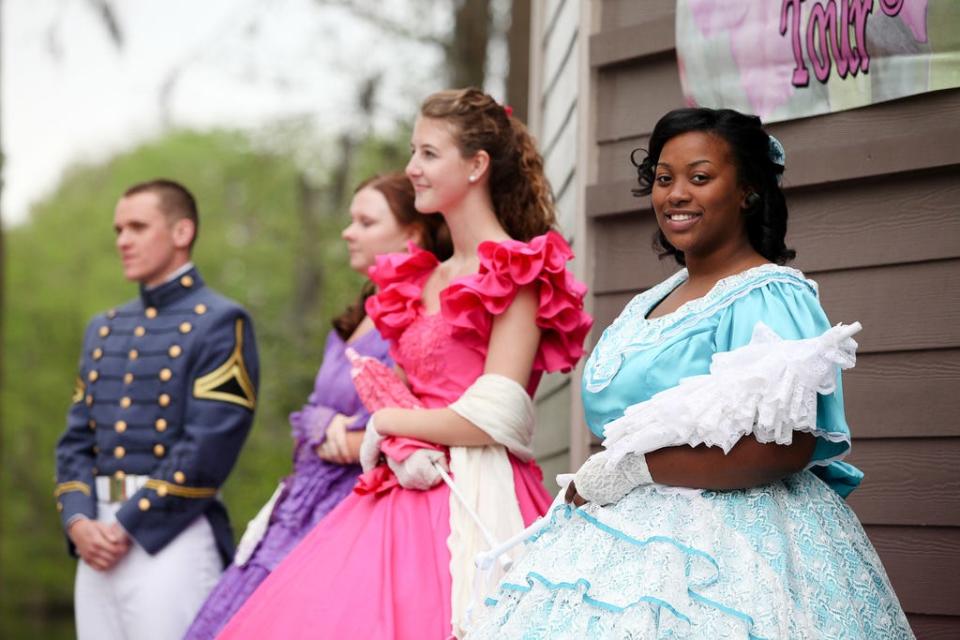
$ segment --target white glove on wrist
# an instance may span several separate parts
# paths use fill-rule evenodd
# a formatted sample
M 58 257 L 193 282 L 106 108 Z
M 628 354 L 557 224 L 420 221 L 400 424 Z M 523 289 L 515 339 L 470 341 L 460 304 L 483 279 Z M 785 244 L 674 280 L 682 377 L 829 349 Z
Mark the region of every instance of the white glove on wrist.
M 578 494 L 588 501 L 601 505 L 617 502 L 635 488 L 642 485 L 651 484 L 653 480 L 646 463 L 644 455 L 631 453 L 626 455 L 612 468 L 607 466 L 608 455 L 607 451 L 601 451 L 587 459 L 575 475 L 574 481 Z
M 409 456 L 402 462 L 398 462 L 387 456 L 387 464 L 396 476 L 399 483 L 403 488 L 423 491 L 428 490 L 443 480 L 433 463 L 435 462 L 443 466 L 444 470 L 448 470 L 445 453 L 441 451 L 429 449 L 419 449 Z
M 378 465 L 380 457 L 380 445 L 384 439 L 377 430 L 374 423 L 374 417 L 371 415 L 366 425 L 359 452 L 359 461 L 364 472 L 367 472 L 374 468 Z

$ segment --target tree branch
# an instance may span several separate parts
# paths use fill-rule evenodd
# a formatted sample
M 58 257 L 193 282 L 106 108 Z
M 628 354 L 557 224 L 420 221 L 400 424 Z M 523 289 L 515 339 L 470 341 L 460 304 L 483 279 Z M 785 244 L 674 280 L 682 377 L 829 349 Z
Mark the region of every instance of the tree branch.
M 113 43 L 118 49 L 122 49 L 124 44 L 124 35 L 113 8 L 108 0 L 87 0 L 96 13 L 97 12 Z

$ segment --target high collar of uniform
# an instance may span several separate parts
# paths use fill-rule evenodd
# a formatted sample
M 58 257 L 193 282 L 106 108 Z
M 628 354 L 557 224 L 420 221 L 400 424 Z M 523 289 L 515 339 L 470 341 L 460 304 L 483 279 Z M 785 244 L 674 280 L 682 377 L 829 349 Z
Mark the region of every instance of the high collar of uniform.
M 172 278 L 168 281 L 154 287 L 148 288 L 140 284 L 140 296 L 145 307 L 151 307 L 160 308 L 170 306 L 204 285 L 203 281 L 196 267 L 191 267 L 187 271 Z

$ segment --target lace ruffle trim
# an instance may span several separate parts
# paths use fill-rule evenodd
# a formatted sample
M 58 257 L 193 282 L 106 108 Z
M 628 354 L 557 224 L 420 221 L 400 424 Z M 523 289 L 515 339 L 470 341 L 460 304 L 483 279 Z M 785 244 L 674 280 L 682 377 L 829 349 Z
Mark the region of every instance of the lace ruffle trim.
M 703 595 L 699 591 L 714 585 L 720 578 L 720 564 L 711 554 L 685 544 L 670 536 L 656 536 L 640 539 L 605 523 L 581 509 L 577 509 L 565 504 L 554 508 L 550 514 L 551 521 L 527 542 L 533 543 L 558 525 L 558 514 L 568 519 L 577 516 L 599 530 L 634 547 L 642 548 L 657 544 L 669 545 L 681 552 L 687 559 L 684 571 L 687 581 L 687 594 L 692 600 L 746 623 L 749 630 L 755 626 L 753 618 L 747 613 L 725 605 Z M 529 571 L 525 576 L 525 584 L 501 581 L 500 590 L 528 593 L 538 584 L 551 591 L 565 590 L 582 592 L 582 599 L 584 603 L 612 613 L 620 613 L 637 606 L 650 605 L 669 612 L 678 620 L 688 624 L 692 621 L 682 611 L 680 606 L 656 595 L 646 594 L 628 602 L 614 602 L 592 594 L 593 586 L 590 580 L 584 577 L 571 581 L 553 581 L 536 571 Z M 705 575 L 698 580 L 692 576 L 694 563 L 701 565 L 700 572 Z M 500 600 L 489 596 L 484 603 L 490 607 L 496 606 Z M 750 640 L 765 640 L 764 638 L 748 631 Z
M 622 417 L 606 425 L 604 445 L 609 453 L 608 466 L 613 466 L 629 453 L 645 454 L 669 446 L 704 444 L 721 447 L 726 454 L 744 435 L 752 434 L 760 442 L 792 443 L 793 431 L 808 432 L 835 442 L 849 440 L 848 434 L 820 429 L 817 425 L 817 395 L 834 393 L 839 370 L 855 366 L 857 344 L 851 337 L 861 329 L 859 323 L 835 326 L 817 337 L 799 340 L 784 340 L 762 323 L 757 323 L 750 343 L 735 350 L 714 354 L 709 374 L 685 378 L 676 386 L 658 393 L 648 400 L 628 407 Z
M 771 283 L 782 283 L 808 288 L 814 295 L 818 295 L 817 283 L 802 276 L 802 272 L 789 267 L 769 264 L 759 266 L 720 280 L 705 296 L 685 303 L 672 313 L 652 319 L 645 317 L 652 307 L 687 279 L 687 269 L 682 269 L 666 280 L 633 298 L 617 318 L 602 334 L 585 367 L 584 380 L 588 391 L 597 392 L 609 385 L 630 353 L 649 348 L 672 338 L 720 311 L 759 288 Z

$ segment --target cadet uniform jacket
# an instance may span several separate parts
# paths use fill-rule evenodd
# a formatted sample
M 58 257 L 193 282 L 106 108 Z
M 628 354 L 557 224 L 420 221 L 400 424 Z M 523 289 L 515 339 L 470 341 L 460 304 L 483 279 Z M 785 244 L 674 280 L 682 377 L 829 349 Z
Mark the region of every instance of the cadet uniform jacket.
M 233 467 L 252 422 L 258 382 L 258 360 L 252 325 L 244 308 L 206 287 L 195 267 L 180 277 L 149 290 L 141 287 L 140 298 L 94 318 L 87 327 L 76 385 L 66 431 L 57 444 L 57 504 L 65 529 L 76 516 L 97 517 L 97 476 L 109 476 L 121 492 L 127 475 L 150 476 L 143 486 L 125 498 L 116 518 L 128 533 L 151 555 L 159 551 L 200 515 L 207 516 L 225 564 L 233 557 L 233 538 L 225 508 L 218 498 L 218 490 Z

